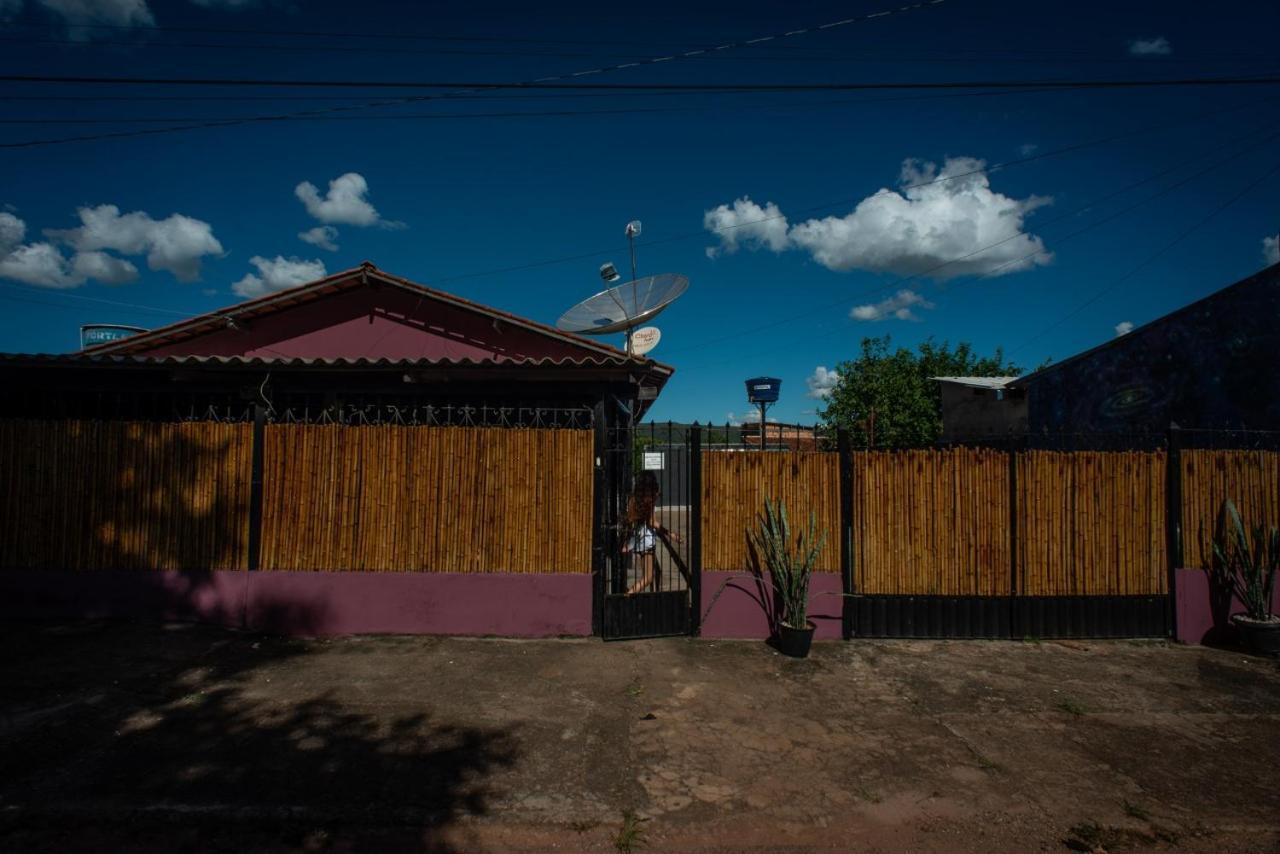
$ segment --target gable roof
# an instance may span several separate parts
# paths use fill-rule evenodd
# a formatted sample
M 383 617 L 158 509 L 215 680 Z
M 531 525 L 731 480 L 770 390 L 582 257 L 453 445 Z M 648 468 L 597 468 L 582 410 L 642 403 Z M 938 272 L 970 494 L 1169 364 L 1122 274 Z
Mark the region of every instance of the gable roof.
M 123 356 L 145 357 L 156 350 L 223 330 L 234 323 L 281 312 L 337 294 L 377 284 L 391 287 L 546 338 L 581 351 L 581 359 L 556 360 L 557 363 L 632 364 L 666 378 L 675 372 L 673 367 L 642 357 L 629 355 L 623 350 L 587 337 L 565 332 L 544 324 L 484 305 L 387 273 L 366 260 L 358 267 L 335 273 L 312 282 L 203 314 L 124 339 L 106 342 L 87 348 L 77 355 L 84 357 Z

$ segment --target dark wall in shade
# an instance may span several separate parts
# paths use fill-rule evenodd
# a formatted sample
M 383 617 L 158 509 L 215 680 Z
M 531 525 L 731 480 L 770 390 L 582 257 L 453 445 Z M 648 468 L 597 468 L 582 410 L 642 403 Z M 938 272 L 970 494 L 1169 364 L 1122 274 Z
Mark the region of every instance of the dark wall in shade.
M 1159 432 L 1174 422 L 1185 428 L 1280 429 L 1280 265 L 1276 265 L 1117 339 L 1024 379 L 1017 384 L 1027 388 L 1030 432 Z

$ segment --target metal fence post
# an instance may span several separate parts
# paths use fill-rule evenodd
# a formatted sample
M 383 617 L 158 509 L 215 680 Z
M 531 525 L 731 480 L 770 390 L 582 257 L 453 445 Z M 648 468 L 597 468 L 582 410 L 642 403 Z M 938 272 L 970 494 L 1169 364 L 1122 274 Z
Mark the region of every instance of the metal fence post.
M 689 501 L 690 506 L 688 540 L 689 544 L 690 604 L 691 613 L 690 632 L 693 636 L 699 636 L 701 627 L 702 577 L 702 458 L 701 454 L 702 436 L 701 427 L 695 422 L 688 433 Z
M 1019 537 L 1018 525 L 1019 509 L 1018 497 L 1019 495 L 1017 473 L 1018 449 L 1016 444 L 1011 444 L 1008 453 L 1008 480 L 1009 486 L 1008 495 L 1010 570 L 1009 585 L 1009 635 L 1013 638 L 1019 637 L 1022 631 L 1022 621 L 1019 615 L 1018 586 L 1018 559 Z
M 592 633 L 598 637 L 603 637 L 603 615 L 606 590 L 606 559 L 605 505 L 608 493 L 608 482 L 606 477 L 607 453 L 607 425 L 605 404 L 602 400 L 593 407 L 593 425 L 594 431 L 593 454 L 592 550 Z
M 1168 432 L 1166 463 L 1166 544 L 1168 564 L 1168 576 L 1167 580 L 1169 616 L 1166 622 L 1166 630 L 1170 637 L 1177 638 L 1177 603 L 1176 590 L 1177 570 L 1183 566 L 1181 466 L 1180 462 L 1182 439 L 1181 431 L 1176 424 L 1171 423 Z
M 853 506 L 852 453 L 849 434 L 846 429 L 840 427 L 837 431 L 837 445 L 839 472 L 840 510 L 840 561 L 842 585 L 842 635 L 845 640 L 852 639 L 854 632 L 854 603 L 851 597 L 854 593 L 853 567 L 854 563 L 853 548 Z
M 254 418 L 252 434 L 251 469 L 251 483 L 249 499 L 249 518 L 247 567 L 249 571 L 258 571 L 261 566 L 261 552 L 263 497 L 264 447 L 265 438 L 266 407 L 259 401 L 254 403 Z

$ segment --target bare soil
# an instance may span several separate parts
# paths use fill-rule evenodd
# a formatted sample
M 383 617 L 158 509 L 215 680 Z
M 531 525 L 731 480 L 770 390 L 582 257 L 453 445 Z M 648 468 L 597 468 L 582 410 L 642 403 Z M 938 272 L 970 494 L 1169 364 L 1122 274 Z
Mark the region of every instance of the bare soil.
M 809 661 L 786 660 L 762 643 L 679 639 L 611 644 L 591 640 L 521 641 L 386 637 L 293 641 L 200 627 L 79 624 L 44 628 L 8 626 L 0 638 L 0 849 L 7 851 L 618 851 L 988 851 L 1133 850 L 1275 852 L 1280 846 L 1280 666 L 1233 652 L 1144 642 L 861 642 L 817 644 Z

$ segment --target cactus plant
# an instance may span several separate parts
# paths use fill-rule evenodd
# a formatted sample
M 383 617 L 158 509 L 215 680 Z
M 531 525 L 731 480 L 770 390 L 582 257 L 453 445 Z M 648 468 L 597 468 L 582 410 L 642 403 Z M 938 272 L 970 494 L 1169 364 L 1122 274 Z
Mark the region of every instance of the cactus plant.
M 1280 530 L 1273 526 L 1268 530 L 1264 524 L 1255 525 L 1250 539 L 1233 500 L 1228 499 L 1223 502 L 1213 543 L 1214 573 L 1219 583 L 1232 590 L 1244 606 L 1246 615 L 1251 621 L 1272 622 L 1272 599 L 1277 572 L 1280 571 Z
M 825 545 L 826 533 L 816 535 L 816 515 L 811 511 L 807 531 L 793 538 L 785 504 L 780 500 L 774 502 L 766 497 L 764 509 L 759 518 L 759 529 L 750 533 L 750 539 L 760 559 L 767 567 L 773 583 L 775 595 L 775 618 L 780 625 L 796 629 L 804 629 L 808 624 L 808 592 L 811 573 L 819 555 Z

